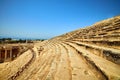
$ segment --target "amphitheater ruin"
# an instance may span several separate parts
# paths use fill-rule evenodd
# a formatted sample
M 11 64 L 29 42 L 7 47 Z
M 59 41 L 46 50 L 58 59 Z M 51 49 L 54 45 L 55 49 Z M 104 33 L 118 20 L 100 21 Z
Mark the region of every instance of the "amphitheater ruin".
M 4 47 L 3 45 L 0 49 L 0 80 L 120 80 L 120 16 L 118 16 L 98 22 L 90 26 L 70 32 L 50 39 L 42 42 L 35 42 L 33 46 L 29 47 L 24 45 L 20 46 Z

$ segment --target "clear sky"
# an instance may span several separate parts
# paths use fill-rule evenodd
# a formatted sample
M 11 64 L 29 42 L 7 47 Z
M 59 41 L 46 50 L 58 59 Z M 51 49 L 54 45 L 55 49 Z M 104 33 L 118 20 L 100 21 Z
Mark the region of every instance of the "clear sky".
M 118 15 L 120 15 L 120 0 L 0 0 L 0 36 L 14 37 L 27 38 L 51 38 L 65 33 L 71 31 L 91 25 L 98 21 L 112 17 Z

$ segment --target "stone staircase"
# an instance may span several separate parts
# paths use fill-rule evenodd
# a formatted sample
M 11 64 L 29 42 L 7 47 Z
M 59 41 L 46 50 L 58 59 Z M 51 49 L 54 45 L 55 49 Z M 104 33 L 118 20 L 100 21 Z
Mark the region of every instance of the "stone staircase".
M 0 80 L 8 80 L 6 79 L 13 80 L 120 80 L 120 30 L 120 16 L 117 16 L 112 18 L 98 22 L 91 26 L 87 27 L 83 29 L 76 30 L 50 39 L 42 42 L 38 42 L 34 44 L 34 48 L 33 48 L 28 52 L 24 53 L 14 61 L 10 62 L 8 62 L 6 66 L 5 63 L 1 64 L 0 65 Z M 24 62 L 20 63 L 21 62 L 20 58 L 24 60 Z M 11 67 L 11 66 L 16 65 L 15 67 Z M 27 68 L 24 66 L 27 65 Z M 27 56 L 25 55 L 29 55 L 29 57 Z M 18 62 L 19 64 L 15 63 Z

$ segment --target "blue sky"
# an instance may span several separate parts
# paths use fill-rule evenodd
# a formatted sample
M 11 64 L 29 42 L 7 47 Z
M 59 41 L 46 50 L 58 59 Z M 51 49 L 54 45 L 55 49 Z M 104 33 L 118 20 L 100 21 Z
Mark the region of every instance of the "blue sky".
M 0 0 L 0 36 L 12 37 L 29 38 L 51 38 L 65 33 L 68 32 L 91 25 L 98 21 L 112 17 L 118 15 L 120 15 L 120 0 Z

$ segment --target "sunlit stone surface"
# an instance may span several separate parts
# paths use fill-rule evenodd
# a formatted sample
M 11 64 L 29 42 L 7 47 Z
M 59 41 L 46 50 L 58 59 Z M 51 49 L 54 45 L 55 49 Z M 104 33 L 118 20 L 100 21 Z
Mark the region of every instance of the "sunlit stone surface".
M 31 47 L 27 47 L 22 50 L 23 49 L 20 50 L 20 47 L 16 46 L 17 47 L 8 47 L 10 48 L 2 47 L 0 50 L 0 80 L 120 80 L 120 16 L 116 16 L 116 17 L 105 20 L 98 22 L 91 26 L 87 27 L 83 29 L 76 30 L 72 32 L 64 34 L 42 42 L 37 42 Z M 20 51 L 23 51 L 23 52 L 20 53 Z

